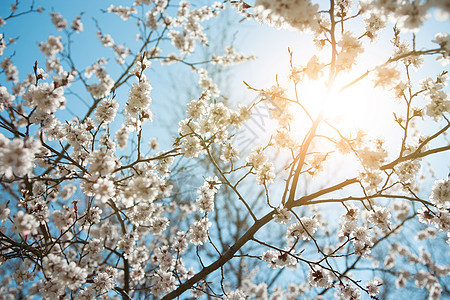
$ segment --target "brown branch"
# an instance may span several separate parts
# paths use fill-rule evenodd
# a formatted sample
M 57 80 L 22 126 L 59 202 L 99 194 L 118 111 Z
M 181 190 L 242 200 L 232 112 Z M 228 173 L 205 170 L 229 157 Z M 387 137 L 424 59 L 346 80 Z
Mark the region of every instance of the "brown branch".
M 346 186 L 359 182 L 357 178 L 352 178 L 335 185 L 328 188 L 323 189 L 315 193 L 308 195 L 302 197 L 286 205 L 287 208 L 291 208 L 303 205 L 307 202 L 318 197 L 337 190 L 341 189 Z
M 276 212 L 273 210 L 267 214 L 262 218 L 256 221 L 242 237 L 237 240 L 235 244 L 228 249 L 220 258 L 208 266 L 204 268 L 198 273 L 183 283 L 175 290 L 171 292 L 162 298 L 162 300 L 173 299 L 179 297 L 183 293 L 192 287 L 193 285 L 201 280 L 206 278 L 209 274 L 223 266 L 226 263 L 233 258 L 234 254 L 244 245 L 253 238 L 254 234 L 262 227 L 273 219 L 273 214 Z
M 410 160 L 416 159 L 427 156 L 431 154 L 433 154 L 441 152 L 450 150 L 450 145 L 449 145 L 438 148 L 432 149 L 427 151 L 421 152 L 416 151 L 408 155 L 399 158 L 388 164 L 384 165 L 379 169 L 383 170 L 392 169 L 394 166 L 402 162 Z
M 378 240 L 373 244 L 372 249 L 381 242 L 386 239 L 400 228 L 408 221 L 412 219 L 417 215 L 415 214 L 414 214 L 404 220 L 391 231 L 383 237 Z M 338 279 L 338 280 L 343 277 L 350 271 L 355 268 L 357 264 L 363 257 L 359 256 L 353 263 L 352 265 L 346 268 L 346 269 L 341 275 Z M 326 293 L 330 288 L 331 287 L 328 287 L 318 294 L 322 295 Z M 335 279 L 334 283 L 337 282 Z

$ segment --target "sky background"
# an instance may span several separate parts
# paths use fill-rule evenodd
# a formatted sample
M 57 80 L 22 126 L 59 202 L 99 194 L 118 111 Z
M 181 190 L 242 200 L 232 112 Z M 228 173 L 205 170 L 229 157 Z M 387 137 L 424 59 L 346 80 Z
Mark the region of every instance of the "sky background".
M 214 76 L 224 93 L 233 105 L 240 103 L 251 104 L 257 97 L 256 93 L 248 90 L 243 83 L 244 80 L 255 88 L 268 88 L 275 84 L 276 73 L 281 83 L 285 82 L 289 67 L 288 46 L 293 51 L 295 63 L 305 65 L 311 56 L 317 52 L 313 45 L 312 36 L 262 26 L 253 21 L 240 22 L 241 18 L 231 11 L 227 11 L 220 16 L 222 23 L 226 21 L 228 25 L 219 25 L 213 20 L 204 24 L 210 37 L 210 47 L 204 50 L 200 50 L 187 60 L 191 62 L 200 61 L 211 56 L 212 52 L 219 51 L 219 55 L 223 54 L 225 46 L 233 44 L 238 52 L 256 56 L 257 60 L 223 70 Z M 84 26 L 84 33 L 72 35 L 72 56 L 77 65 L 82 69 L 102 57 L 113 57 L 112 50 L 101 45 L 95 33 L 97 21 L 104 34 L 111 34 L 117 43 L 135 49 L 139 44 L 136 40 L 136 28 L 134 20 L 122 21 L 117 15 L 102 13 L 111 3 L 117 5 L 129 5 L 133 1 L 79 0 L 66 0 L 62 1 L 40 0 L 37 4 L 48 9 L 41 14 L 33 13 L 9 20 L 0 32 L 4 32 L 6 38 L 18 38 L 17 43 L 7 48 L 3 57 L 13 55 L 12 59 L 19 70 L 19 79 L 23 80 L 27 72 L 31 72 L 35 61 L 43 68 L 46 59 L 39 51 L 38 42 L 46 40 L 49 34 L 63 36 L 63 42 L 67 42 L 64 33 L 56 30 L 49 17 L 49 11 L 60 12 L 69 24 L 81 13 Z M 155 114 L 153 124 L 147 124 L 146 138 L 157 137 L 161 142 L 160 150 L 170 149 L 173 135 L 177 133 L 177 122 L 185 117 L 185 104 L 194 98 L 198 98 L 200 91 L 196 86 L 199 77 L 186 66 L 178 64 L 162 68 L 158 62 L 146 73 L 153 87 L 152 94 L 153 101 L 152 110 Z M 381 90 L 366 90 L 371 83 L 368 78 L 360 84 L 364 87 L 344 96 L 352 101 L 349 105 L 363 107 L 358 115 L 345 115 L 344 119 L 370 125 L 370 131 L 374 134 L 390 140 L 401 133 L 386 119 L 380 118 L 377 113 L 383 113 L 392 118 L 390 111 L 396 105 L 391 98 L 390 94 Z M 387 41 L 392 38 L 392 30 L 388 27 L 381 36 L 379 41 L 367 47 L 355 72 L 345 78 L 350 80 L 370 68 L 390 58 L 390 45 Z M 434 47 L 431 41 L 437 32 L 446 31 L 450 28 L 450 21 L 438 21 L 430 18 L 416 38 L 419 49 Z M 432 165 L 436 178 L 445 178 L 449 172 L 450 155 L 447 151 L 427 159 Z M 250 131 L 246 133 L 258 143 L 265 143 L 271 130 L 260 129 L 261 122 L 266 122 L 271 129 L 272 123 L 266 118 L 252 120 L 248 125 L 259 136 L 255 137 Z M 435 61 L 435 57 L 427 57 L 423 69 L 413 75 L 414 81 L 429 75 L 435 77 L 442 69 L 441 65 Z M 71 119 L 76 115 L 83 117 L 87 107 L 74 97 L 68 96 L 67 112 L 62 112 L 61 116 Z M 106 68 L 113 79 L 124 70 L 111 59 Z M 335 161 L 337 172 L 341 175 L 348 171 L 353 171 L 353 165 Z M 4 17 L 10 14 L 9 8 L 12 1 L 0 0 L 0 16 Z M 116 95 L 122 106 L 127 101 L 128 89 L 123 87 Z M 424 184 L 423 196 L 427 199 L 432 183 L 432 179 Z M 30 1 L 21 0 L 18 12 L 25 10 L 30 5 Z M 163 50 L 168 49 L 163 55 L 175 51 L 168 41 L 162 45 Z M 320 186 L 327 178 L 319 177 L 313 185 Z M 437 128 L 434 125 L 422 128 L 429 133 Z M 309 91 L 310 101 L 320 101 L 314 98 L 314 89 Z M 10 86 L 4 80 L 4 76 L 0 76 L 0 85 Z M 434 145 L 441 146 L 449 142 L 441 139 Z M 194 1 L 197 5 L 215 2 L 214 1 Z M 78 92 L 79 86 L 75 83 L 71 88 Z M 121 125 L 120 120 L 113 125 L 116 129 Z M 305 130 L 300 122 L 298 132 Z M 89 83 L 97 83 L 96 79 L 92 77 Z M 240 150 L 246 154 L 251 148 Z M 198 185 L 192 184 L 193 193 Z M 90 99 L 86 93 L 81 92 L 84 97 Z M 390 145 L 393 149 L 399 145 Z

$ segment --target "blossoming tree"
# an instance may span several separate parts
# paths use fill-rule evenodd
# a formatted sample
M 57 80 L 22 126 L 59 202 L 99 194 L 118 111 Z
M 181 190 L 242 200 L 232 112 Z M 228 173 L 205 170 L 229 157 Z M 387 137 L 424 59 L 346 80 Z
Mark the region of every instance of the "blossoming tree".
M 405 286 L 432 299 L 449 296 L 446 240 L 450 227 L 450 180 L 427 172 L 450 162 L 448 138 L 450 101 L 446 92 L 447 72 L 444 68 L 450 60 L 450 37 L 446 32 L 423 33 L 421 27 L 432 14 L 448 19 L 450 8 L 446 0 L 369 0 L 356 3 L 350 0 L 311 1 L 307 0 L 206 1 L 202 4 L 181 0 L 129 0 L 125 6 L 108 5 L 102 12 L 134 26 L 138 38 L 131 48 L 114 40 L 120 24 L 114 23 L 113 28 L 103 28 L 101 18 L 89 20 L 84 12 L 69 22 L 60 13 L 25 2 L 11 0 L 9 11 L 0 17 L 0 57 L 0 180 L 1 186 L 0 221 L 1 299 L 44 297 L 50 299 L 159 299 L 190 298 L 255 299 L 386 298 Z M 285 82 L 275 79 L 273 86 L 256 86 L 248 79 L 242 84 L 257 101 L 239 99 L 237 106 L 213 81 L 214 66 L 244 65 L 255 57 L 240 54 L 232 47 L 199 61 L 195 48 L 207 47 L 210 41 L 204 24 L 213 24 L 228 10 L 236 25 L 255 22 L 312 37 L 317 50 L 314 55 L 290 51 L 289 73 Z M 196 99 L 185 99 L 185 114 L 175 128 L 179 133 L 157 153 L 158 140 L 152 136 L 152 122 L 160 116 L 151 112 L 161 104 L 152 100 L 152 88 L 168 64 L 192 70 L 199 81 Z M 346 112 L 345 118 L 352 118 L 350 106 L 345 101 L 362 84 L 367 95 L 381 89 L 392 103 L 382 120 L 390 124 L 389 132 L 375 133 L 369 128 L 350 129 L 337 119 L 336 111 Z M 37 46 L 45 58 L 27 67 L 34 72 L 20 77 L 14 50 L 22 42 L 7 32 L 31 15 L 50 18 L 55 28 Z M 90 63 L 82 65 L 75 57 L 74 37 L 91 33 L 83 31 L 89 22 L 96 25 L 97 43 L 110 50 L 108 59 L 82 48 Z M 239 138 L 249 138 L 252 118 L 260 107 L 266 107 L 271 117 L 261 141 L 240 146 Z M 380 63 L 361 66 L 360 58 L 375 45 L 379 36 L 390 35 Z M 199 173 L 202 181 L 194 188 L 186 182 Z M 442 67 L 421 68 L 437 59 Z M 65 107 L 73 109 L 77 117 L 66 117 Z M 75 103 L 86 103 L 85 110 Z

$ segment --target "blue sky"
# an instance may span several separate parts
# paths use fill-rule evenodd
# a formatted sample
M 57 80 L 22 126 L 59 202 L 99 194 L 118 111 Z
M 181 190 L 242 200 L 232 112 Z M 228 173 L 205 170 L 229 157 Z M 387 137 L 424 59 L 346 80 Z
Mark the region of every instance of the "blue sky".
M 9 20 L 0 31 L 5 33 L 6 38 L 19 38 L 16 45 L 7 48 L 4 56 L 15 54 L 12 59 L 19 69 L 19 77 L 22 81 L 27 72 L 31 72 L 35 61 L 42 67 L 45 63 L 45 58 L 39 51 L 37 43 L 46 40 L 49 33 L 55 35 L 65 35 L 55 29 L 48 15 L 50 11 L 60 12 L 70 22 L 83 11 L 84 33 L 72 35 L 74 44 L 72 48 L 73 58 L 82 69 L 102 57 L 112 57 L 112 49 L 104 49 L 96 37 L 95 17 L 105 34 L 111 34 L 117 43 L 136 49 L 136 31 L 133 19 L 124 23 L 118 16 L 102 13 L 100 9 L 106 9 L 110 4 L 125 5 L 133 1 L 79 0 L 67 0 L 61 1 L 41 0 L 38 5 L 48 8 L 42 14 L 34 13 Z M 230 21 L 232 25 L 228 27 L 228 36 L 224 39 L 223 31 L 212 22 L 204 24 L 211 27 L 208 31 L 211 36 L 211 45 L 222 43 L 225 46 L 232 43 L 239 52 L 256 55 L 257 60 L 234 67 L 216 78 L 221 81 L 224 94 L 229 96 L 233 104 L 242 103 L 250 104 L 256 97 L 255 93 L 247 90 L 242 81 L 244 80 L 256 88 L 267 88 L 274 84 L 276 73 L 281 77 L 286 76 L 289 66 L 288 46 L 294 53 L 294 62 L 304 65 L 311 56 L 317 52 L 313 45 L 311 36 L 261 26 L 253 21 L 239 23 L 239 16 L 229 13 L 224 19 Z M 148 126 L 147 138 L 158 137 L 162 145 L 159 149 L 167 149 L 171 147 L 172 135 L 177 133 L 177 122 L 184 117 L 184 104 L 199 95 L 199 90 L 195 87 L 198 77 L 186 66 L 179 64 L 167 68 L 155 63 L 147 74 L 153 87 L 152 95 L 153 99 L 152 110 L 155 114 L 153 123 Z M 369 65 L 386 60 L 390 55 L 385 44 L 392 36 L 392 30 L 386 29 L 382 36 L 384 43 L 376 43 L 367 48 L 365 61 L 359 70 L 364 71 Z M 420 47 L 432 47 L 430 41 L 436 32 L 449 30 L 449 22 L 429 20 L 417 38 L 417 42 Z M 439 154 L 430 158 L 437 179 L 446 177 L 449 171 L 450 156 L 448 152 Z M 418 79 L 426 75 L 434 77 L 442 68 L 433 58 L 427 58 L 422 70 L 413 76 Z M 68 108 L 75 114 L 84 115 L 86 107 L 74 98 L 68 96 Z M 112 61 L 106 67 L 114 78 L 123 70 Z M 0 5 L 0 16 L 8 15 L 11 1 L 3 0 Z M 128 88 L 124 88 L 116 95 L 123 108 L 128 94 Z M 200 51 L 188 61 L 204 60 L 205 54 Z M 366 96 L 374 101 L 385 94 L 375 92 Z M 20 11 L 29 5 L 30 1 L 22 0 Z M 423 195 L 429 192 L 432 181 L 428 181 Z M 0 76 L 0 85 L 5 85 L 4 76 Z M 384 135 L 392 134 L 387 125 Z M 70 119 L 74 116 L 67 112 L 65 116 Z M 440 146 L 447 141 L 440 139 Z M 172 48 L 167 41 L 164 46 Z M 214 1 L 200 1 L 205 4 Z M 95 78 L 91 78 L 91 83 L 96 82 Z M 89 99 L 88 94 L 84 93 L 85 98 Z M 115 126 L 120 126 L 120 120 Z M 428 127 L 423 130 L 432 130 Z

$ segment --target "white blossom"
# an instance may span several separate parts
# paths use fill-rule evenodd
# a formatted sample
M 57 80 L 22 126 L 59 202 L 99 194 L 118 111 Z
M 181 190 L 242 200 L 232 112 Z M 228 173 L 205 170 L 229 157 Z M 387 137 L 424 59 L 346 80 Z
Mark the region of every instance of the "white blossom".
M 287 208 L 286 208 L 282 205 L 280 205 L 277 209 L 276 207 L 276 211 L 273 216 L 275 220 L 275 222 L 282 224 L 288 224 L 292 217 L 291 214 Z
M 115 118 L 119 105 L 114 99 L 110 98 L 104 98 L 100 103 L 95 111 L 96 122 L 100 124 L 107 124 L 113 121 Z
M 5 86 L 0 86 L 0 112 L 4 111 L 3 110 L 11 105 L 15 98 L 15 96 L 8 93 L 8 92 Z
M 440 207 L 447 208 L 449 208 L 450 204 L 450 180 L 446 179 L 442 179 L 440 180 L 436 180 L 432 188 L 432 192 L 430 196 L 430 201 L 436 205 Z
M 442 48 L 441 55 L 437 60 L 444 66 L 446 66 L 450 61 L 450 36 L 446 33 L 437 33 L 433 42 L 437 44 Z
M 292 237 L 298 238 L 303 240 L 307 240 L 311 239 L 316 231 L 319 227 L 319 222 L 313 217 L 302 217 L 299 222 L 293 224 L 288 227 L 286 234 L 286 238 L 289 239 L 294 238 Z
M 391 219 L 390 221 L 391 215 L 389 211 L 386 207 L 373 206 L 373 211 L 372 209 L 369 213 L 368 221 L 373 224 L 374 224 L 384 231 L 390 231 Z
M 125 109 L 126 118 L 125 123 L 132 129 L 138 131 L 141 127 L 144 122 L 152 119 L 152 113 L 150 107 L 152 100 L 150 93 L 152 88 L 149 81 L 143 76 L 138 83 L 133 83 L 131 90 L 130 88 L 129 97 Z
M 66 28 L 67 26 L 67 20 L 64 19 L 60 13 L 56 12 L 51 12 L 50 14 L 52 23 L 54 24 L 57 29 L 57 30 L 61 30 Z
M 296 268 L 298 265 L 296 258 L 293 255 L 292 256 L 286 248 L 285 250 L 280 252 L 278 251 L 273 250 L 269 250 L 263 253 L 262 258 L 262 260 L 268 262 L 268 267 L 273 269 L 278 268 L 283 268 L 287 267 L 290 268 Z
M 14 176 L 24 176 L 28 174 L 33 170 L 34 166 L 35 155 L 39 149 L 40 143 L 32 139 L 25 140 L 25 141 L 19 138 L 15 138 L 11 140 L 7 139 L 0 132 L 0 174 L 10 178 Z
M 62 38 L 58 36 L 59 37 L 56 37 L 51 35 L 47 38 L 47 42 L 45 43 L 39 42 L 39 47 L 41 51 L 46 57 L 51 58 L 55 57 L 55 55 L 63 51 L 64 47 L 61 41 Z
M 256 183 L 260 185 L 272 183 L 274 182 L 275 175 L 274 172 L 274 167 L 272 162 L 266 162 L 264 163 L 256 169 Z
M 239 290 L 232 291 L 225 295 L 226 296 L 222 299 L 229 300 L 245 300 L 246 298 L 244 292 L 238 289 Z
M 312 270 L 310 271 L 308 277 L 308 282 L 311 286 L 316 287 L 329 287 L 331 284 L 330 277 L 327 270 L 320 268 L 316 268 L 318 269 Z
M 203 245 L 208 239 L 208 228 L 212 225 L 206 217 L 202 219 L 193 223 L 191 226 L 187 236 L 191 243 L 192 243 L 197 246 L 199 245 Z
M 15 215 L 13 219 L 14 222 L 13 229 L 14 232 L 22 235 L 25 236 L 37 234 L 37 228 L 39 225 L 35 217 L 22 211 L 18 211 Z
M 138 13 L 137 12 L 136 8 L 132 7 L 124 7 L 120 5 L 119 6 L 115 6 L 111 4 L 106 11 L 116 13 L 121 19 L 125 20 L 125 21 L 129 19 L 130 15 L 134 14 Z
M 257 0 L 255 3 L 255 13 L 258 19 L 277 27 L 288 26 L 301 30 L 314 29 L 318 26 L 318 16 L 316 15 L 319 7 L 318 4 L 314 4 L 309 0 L 300 0 L 302 1 L 288 0 L 275 1 L 269 0 Z
M 18 73 L 19 73 L 17 68 L 13 63 L 10 58 L 6 57 L 5 57 L 0 64 L 0 68 L 2 68 L 5 74 L 7 82 L 8 81 L 12 81 L 10 82 L 17 83 L 18 81 Z M 13 91 L 14 93 L 14 88 Z
M 83 23 L 81 21 L 81 16 L 77 16 L 73 21 L 71 25 L 71 29 L 72 29 L 79 33 L 83 32 L 84 28 Z

